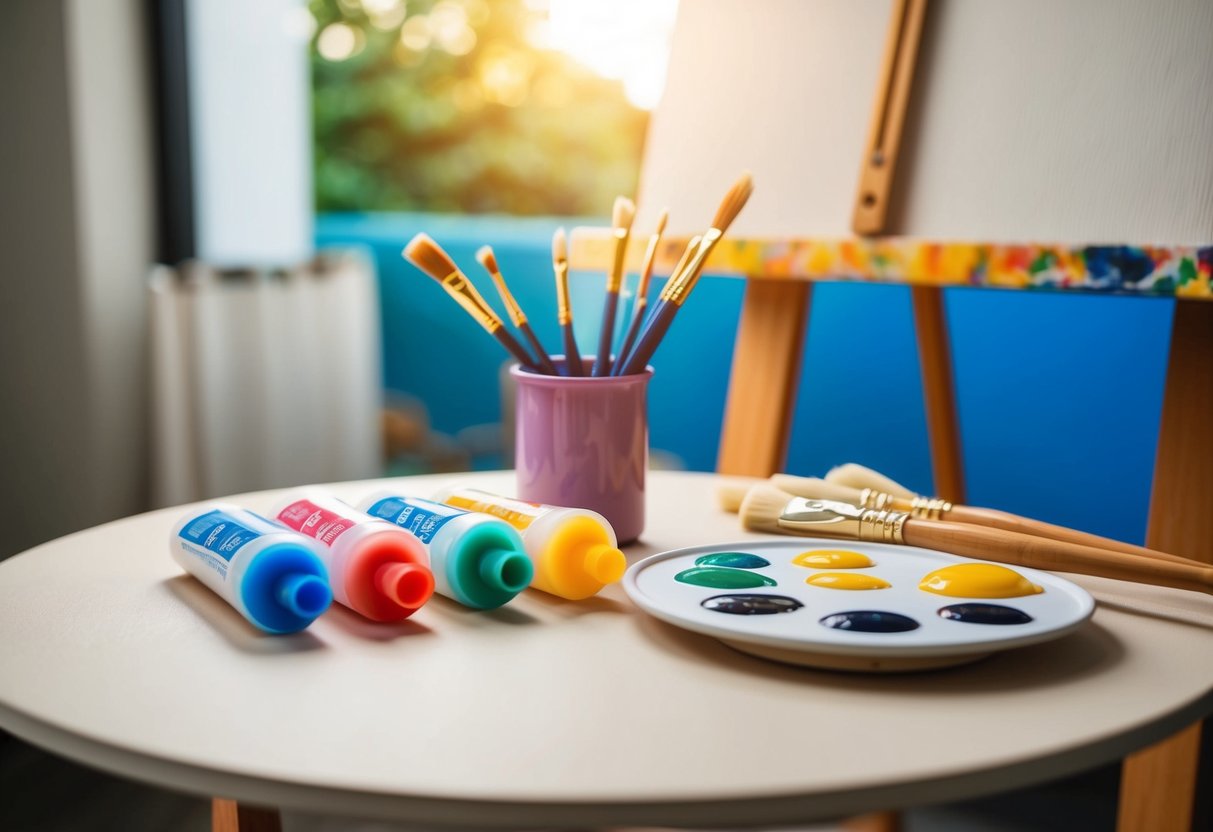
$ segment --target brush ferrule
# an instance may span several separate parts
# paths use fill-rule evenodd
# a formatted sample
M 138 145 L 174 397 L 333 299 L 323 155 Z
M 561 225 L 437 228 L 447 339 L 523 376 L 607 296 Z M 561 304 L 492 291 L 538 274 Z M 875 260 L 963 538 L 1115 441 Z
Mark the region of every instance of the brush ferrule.
M 936 520 L 941 519 L 944 513 L 951 511 L 953 507 L 951 503 L 943 499 L 918 496 L 911 500 L 910 514 L 914 517 Z
M 607 287 L 608 292 L 618 293 L 622 287 L 623 277 L 625 269 L 625 261 L 629 237 L 629 233 L 626 229 L 616 228 L 613 232 L 615 243 L 614 259 L 610 273 L 608 274 Z
M 777 522 L 781 528 L 802 535 L 887 543 L 904 543 L 903 526 L 909 515 L 903 512 L 869 509 L 837 501 L 794 498 L 784 508 Z
M 491 334 L 496 333 L 503 325 L 501 321 L 487 304 L 479 293 L 461 272 L 455 271 L 440 281 L 447 292 L 487 331 Z
M 681 306 L 694 288 L 711 251 L 724 234 L 720 229 L 710 228 L 704 235 L 698 247 L 678 277 L 670 291 L 669 301 Z
M 890 494 L 870 488 L 863 488 L 860 493 L 859 503 L 864 508 L 878 510 L 884 510 L 892 507 L 894 498 Z
M 558 323 L 562 326 L 570 324 L 572 319 L 568 282 L 568 268 L 567 261 L 557 261 L 553 265 L 556 277 L 558 310 Z
M 492 272 L 491 274 L 506 307 L 509 316 L 513 324 L 517 327 L 521 327 L 527 324 L 527 319 L 522 309 L 512 294 L 500 272 Z

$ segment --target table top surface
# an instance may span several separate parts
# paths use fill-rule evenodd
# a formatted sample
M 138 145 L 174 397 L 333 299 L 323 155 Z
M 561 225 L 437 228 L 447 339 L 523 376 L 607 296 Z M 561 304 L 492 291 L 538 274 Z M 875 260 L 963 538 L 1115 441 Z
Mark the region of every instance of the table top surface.
M 1142 614 L 1119 606 L 1126 584 L 1077 577 L 1105 606 L 1076 634 L 949 670 L 892 677 L 812 671 L 764 661 L 642 615 L 617 585 L 582 603 L 528 591 L 502 610 L 475 613 L 439 597 L 401 625 L 374 624 L 336 606 L 303 634 L 264 636 L 170 561 L 166 540 L 181 509 L 165 509 L 60 538 L 0 564 L 0 726 L 56 752 L 165 787 L 290 808 L 464 826 L 775 824 L 959 798 L 1057 777 L 1116 758 L 1164 737 L 1213 710 L 1213 629 L 1209 598 L 1176 590 L 1133 587 L 1132 594 L 1164 614 Z M 710 475 L 652 473 L 644 541 L 627 549 L 630 561 L 674 547 L 754 539 L 716 505 Z M 492 490 L 513 490 L 511 473 L 459 475 Z M 423 495 L 450 476 L 397 480 L 400 489 Z M 367 482 L 331 486 L 336 495 L 355 499 L 373 488 Z M 273 491 L 235 499 L 253 510 L 267 510 Z

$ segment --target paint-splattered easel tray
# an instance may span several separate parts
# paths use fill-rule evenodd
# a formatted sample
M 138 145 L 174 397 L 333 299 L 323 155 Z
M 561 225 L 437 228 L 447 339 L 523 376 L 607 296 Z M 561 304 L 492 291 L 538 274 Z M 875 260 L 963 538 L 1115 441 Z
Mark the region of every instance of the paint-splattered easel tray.
M 1019 567 L 1011 568 L 914 547 L 798 538 L 786 540 L 734 543 L 681 549 L 654 555 L 631 566 L 623 582 L 628 595 L 643 611 L 676 626 L 715 637 L 739 650 L 770 659 L 809 666 L 857 671 L 890 672 L 936 668 L 966 663 L 999 651 L 1057 639 L 1080 627 L 1093 613 L 1094 601 L 1084 589 L 1050 573 Z M 935 591 L 921 588 L 928 579 Z

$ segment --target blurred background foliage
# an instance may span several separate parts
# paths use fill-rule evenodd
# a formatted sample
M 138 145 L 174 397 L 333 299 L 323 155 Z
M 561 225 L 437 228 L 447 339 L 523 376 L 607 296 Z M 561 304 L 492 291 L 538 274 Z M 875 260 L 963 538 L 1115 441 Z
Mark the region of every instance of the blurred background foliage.
M 628 101 L 621 82 L 602 78 L 567 55 L 542 45 L 546 14 L 543 2 L 522 0 L 310 0 L 310 11 L 315 21 L 312 54 L 316 211 L 411 211 L 569 216 L 606 215 L 616 194 L 634 194 L 648 114 Z

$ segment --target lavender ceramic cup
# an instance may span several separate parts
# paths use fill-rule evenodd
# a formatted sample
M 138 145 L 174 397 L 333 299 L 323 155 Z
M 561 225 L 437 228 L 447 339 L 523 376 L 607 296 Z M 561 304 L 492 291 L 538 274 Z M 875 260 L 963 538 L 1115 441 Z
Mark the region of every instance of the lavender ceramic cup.
M 621 545 L 639 538 L 644 526 L 644 494 L 648 449 L 646 392 L 653 370 L 624 377 L 572 377 L 543 375 L 527 371 L 516 365 L 510 371 L 517 384 L 515 463 L 519 498 L 530 501 L 599 511 L 611 524 Z M 563 356 L 552 356 L 557 368 L 563 371 Z

